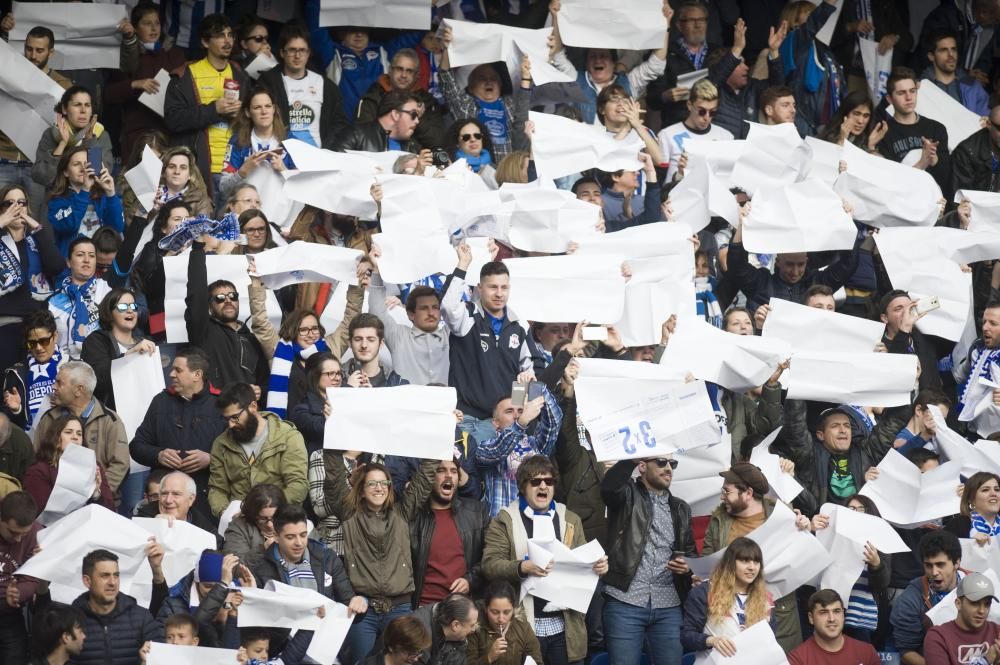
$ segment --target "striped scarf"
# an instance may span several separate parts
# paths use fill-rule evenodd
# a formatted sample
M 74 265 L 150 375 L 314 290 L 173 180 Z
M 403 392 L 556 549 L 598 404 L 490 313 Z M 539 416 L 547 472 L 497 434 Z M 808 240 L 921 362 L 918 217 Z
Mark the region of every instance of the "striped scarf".
M 300 359 L 304 360 L 318 352 L 324 352 L 329 350 L 324 340 L 320 339 L 314 344 L 306 348 L 302 348 L 295 343 L 283 340 L 279 340 L 275 349 L 268 386 L 267 410 L 273 412 L 281 418 L 285 418 L 288 406 L 289 377 L 294 363 Z
M 973 533 L 982 533 L 992 537 L 995 536 L 1000 535 L 1000 520 L 997 520 L 995 524 L 992 527 L 977 511 L 971 511 L 970 520 Z

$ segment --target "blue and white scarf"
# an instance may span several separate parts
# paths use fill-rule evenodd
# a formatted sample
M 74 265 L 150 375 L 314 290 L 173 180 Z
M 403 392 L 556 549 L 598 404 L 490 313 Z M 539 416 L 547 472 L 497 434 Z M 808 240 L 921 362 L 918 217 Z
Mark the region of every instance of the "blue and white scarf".
M 990 526 L 988 522 L 976 511 L 971 511 L 970 517 L 972 533 L 982 533 L 991 537 L 1000 535 L 1000 520 L 996 520 L 995 526 Z
M 46 397 L 53 392 L 57 373 L 63 357 L 57 345 L 55 351 L 48 362 L 43 364 L 36 361 L 34 357 L 29 354 L 27 361 L 26 393 L 27 411 L 27 423 L 26 430 L 30 430 L 31 425 L 39 408 Z
M 289 377 L 294 363 L 300 359 L 304 360 L 318 352 L 325 352 L 329 350 L 324 340 L 320 339 L 311 346 L 303 348 L 293 342 L 279 340 L 275 349 L 268 386 L 267 410 L 276 414 L 281 418 L 285 417 L 288 406 Z
M 10 234 L 5 234 L 0 241 L 0 296 L 14 291 L 24 284 L 24 276 L 16 244 Z
M 72 311 L 70 317 L 69 333 L 73 342 L 82 343 L 89 334 L 98 328 L 98 307 L 94 300 L 94 294 L 97 278 L 93 276 L 82 285 L 73 284 L 71 277 L 66 277 L 63 282 L 61 290 L 70 298 Z

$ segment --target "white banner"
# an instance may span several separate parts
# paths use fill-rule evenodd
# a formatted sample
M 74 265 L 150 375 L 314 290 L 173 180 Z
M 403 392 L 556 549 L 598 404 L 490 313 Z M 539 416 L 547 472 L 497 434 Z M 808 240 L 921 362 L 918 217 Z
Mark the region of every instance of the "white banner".
M 754 197 L 750 212 L 743 225 L 743 243 L 747 251 L 759 253 L 776 253 L 842 250 L 852 250 L 858 232 L 850 215 L 844 210 L 841 198 L 826 184 L 812 178 L 782 187 L 762 187 Z
M 49 131 L 55 122 L 54 108 L 60 101 L 64 89 L 24 57 L 21 47 L 16 50 L 0 39 L 0 109 L 0 128 L 32 162 L 36 157 L 38 144 L 44 132 Z
M 620 0 L 612 5 L 602 0 L 563 0 L 558 16 L 559 33 L 563 43 L 574 47 L 649 50 L 663 48 L 667 26 L 659 3 L 642 0 Z
M 872 499 L 884 519 L 898 526 L 915 526 L 940 518 L 958 514 L 960 499 L 956 491 L 960 481 L 961 461 L 951 461 L 923 473 L 895 449 L 891 449 L 877 466 L 879 473 L 878 477 L 866 483 L 859 493 Z
M 399 29 L 404 30 L 427 30 L 431 28 L 431 7 L 427 0 L 379 0 L 375 2 L 368 0 L 320 0 L 319 26 L 358 26 Z
M 8 37 L 11 47 L 22 52 L 28 31 L 38 25 L 50 28 L 54 32 L 56 43 L 55 51 L 48 65 L 58 70 L 68 69 L 72 70 L 98 68 L 119 69 L 121 37 L 116 26 L 129 15 L 124 5 L 99 3 L 87 4 L 72 2 L 49 3 L 16 2 L 12 5 L 17 24 Z
M 531 111 L 529 117 L 536 127 L 532 139 L 532 150 L 539 177 L 554 179 L 593 168 L 611 172 L 622 170 L 638 171 L 643 167 L 637 156 L 644 147 L 644 143 L 634 131 L 623 140 L 617 140 L 601 127 L 595 127 L 556 115 Z
M 858 43 L 866 79 L 870 93 L 876 105 L 881 101 L 886 92 L 886 83 L 892 68 L 893 48 L 888 49 L 885 53 L 880 54 L 878 50 L 879 42 L 858 36 Z
M 256 271 L 268 289 L 279 289 L 291 284 L 328 282 L 332 283 L 344 281 L 352 285 L 357 285 L 357 265 L 363 254 L 360 250 L 308 242 L 296 241 L 284 246 L 266 250 L 254 255 L 254 260 Z
M 96 476 L 97 464 L 95 452 L 84 446 L 69 444 L 60 457 L 56 480 L 43 511 L 38 515 L 37 520 L 47 526 L 85 505 L 92 497 L 96 488 Z
M 448 51 L 451 67 L 457 67 L 502 61 L 506 63 L 512 82 L 520 79 L 520 54 L 526 55 L 530 58 L 533 82 L 538 85 L 555 82 L 572 82 L 575 78 L 560 71 L 549 63 L 548 41 L 552 28 L 534 30 L 507 26 L 495 23 L 477 23 L 447 19 L 442 22 L 452 29 L 452 39 Z
M 510 290 L 509 307 L 523 320 L 538 322 L 577 322 L 585 320 L 597 324 L 613 324 L 620 320 L 624 310 L 626 281 L 621 275 L 622 256 L 609 255 L 592 256 L 570 255 L 510 259 L 503 261 L 510 273 Z

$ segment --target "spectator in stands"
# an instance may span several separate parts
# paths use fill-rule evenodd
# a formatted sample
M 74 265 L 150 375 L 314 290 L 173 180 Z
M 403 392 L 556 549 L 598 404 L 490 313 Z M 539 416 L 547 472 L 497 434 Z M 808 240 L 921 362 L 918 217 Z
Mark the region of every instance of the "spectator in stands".
M 244 97 L 240 111 L 232 122 L 232 136 L 229 141 L 222 170 L 221 189 L 227 194 L 242 181 L 250 176 L 258 166 L 266 166 L 277 172 L 283 171 L 292 164 L 281 142 L 287 138 L 302 138 L 287 133 L 283 118 L 279 114 L 274 96 L 270 89 L 257 86 Z
M 1000 301 L 992 299 L 986 303 L 982 319 L 982 333 L 980 338 L 976 339 L 969 349 L 966 356 L 957 363 L 953 373 L 959 383 L 957 408 L 961 413 L 970 397 L 970 388 L 981 378 L 992 380 L 998 378 L 993 375 L 995 363 L 1000 362 Z M 995 401 L 969 420 L 969 433 L 977 433 L 981 438 L 989 436 L 998 430 L 996 414 L 999 408 Z M 994 401 L 1000 395 L 1000 391 L 994 390 L 991 395 Z
M 112 384 L 111 367 L 113 360 L 132 353 L 154 354 L 157 350 L 156 345 L 136 330 L 139 320 L 139 307 L 136 301 L 136 294 L 131 289 L 121 288 L 114 288 L 102 299 L 98 309 L 98 317 L 100 328 L 87 336 L 81 348 L 81 359 L 92 367 L 98 379 L 94 395 L 111 408 L 115 409 L 115 397 Z
M 797 117 L 797 99 L 791 88 L 783 85 L 766 87 L 761 93 L 759 99 L 760 119 L 763 124 L 772 125 L 795 122 Z
M 22 491 L 15 491 L 6 495 L 0 504 L 0 558 L 4 563 L 4 573 L 0 581 L 4 600 L 0 604 L 0 644 L 5 662 L 23 665 L 28 662 L 28 634 L 25 624 L 22 606 L 29 607 L 35 597 L 38 581 L 32 577 L 22 576 L 15 577 L 14 571 L 34 555 L 38 547 L 37 533 L 43 526 L 35 521 L 38 509 L 31 495 Z
M 9 417 L 0 410 L 0 474 L 4 474 L 10 478 L 19 481 L 23 478 L 24 474 L 34 457 L 34 450 L 30 439 L 21 428 L 13 425 Z
M 55 187 L 56 192 L 63 192 L 57 177 L 65 172 L 68 164 L 61 159 L 70 149 L 78 148 L 84 149 L 101 148 L 102 169 L 91 169 L 90 177 L 96 179 L 107 192 L 108 186 L 103 183 L 107 165 L 113 164 L 112 144 L 104 126 L 98 122 L 93 110 L 92 93 L 86 87 L 75 85 L 65 90 L 56 110 L 56 125 L 43 133 L 38 146 L 38 150 L 32 170 L 32 176 L 36 183 L 46 188 Z M 75 178 L 71 182 L 79 186 L 83 173 L 74 173 Z M 107 196 L 114 195 L 113 179 Z M 84 165 L 90 167 L 85 160 Z
M 309 35 L 300 25 L 285 25 L 279 37 L 279 53 L 282 64 L 260 75 L 260 84 L 271 90 L 276 115 L 287 129 L 289 137 L 301 140 L 314 146 L 328 148 L 332 146 L 334 140 L 348 125 L 348 118 L 353 118 L 354 114 L 346 116 L 340 88 L 328 78 L 306 68 L 311 54 Z
M 937 661 L 928 661 L 923 652 L 924 642 L 927 631 L 922 619 L 926 611 L 936 605 L 959 584 L 966 574 L 960 567 L 962 551 L 959 541 L 952 533 L 941 530 L 930 530 L 920 538 L 919 551 L 925 574 L 913 580 L 902 593 L 895 598 L 891 618 L 893 640 L 902 657 L 902 662 L 908 665 L 936 665 Z
M 948 29 L 929 35 L 927 57 L 930 63 L 922 74 L 922 79 L 929 79 L 952 98 L 977 115 L 986 116 L 989 112 L 989 99 L 988 95 L 980 82 L 968 76 L 958 65 L 958 42 L 956 34 Z
M 668 40 L 669 52 L 663 53 L 662 59 L 667 61 L 666 70 L 662 76 L 650 84 L 646 102 L 651 109 L 662 112 L 660 127 L 665 127 L 682 121 L 688 113 L 685 103 L 689 99 L 690 88 L 678 85 L 678 76 L 705 68 L 708 52 L 718 44 L 709 44 L 707 40 L 707 32 L 709 12 L 708 6 L 701 0 L 685 0 L 676 7 L 676 17 L 677 36 Z M 668 10 L 665 5 L 665 16 Z M 671 18 L 667 15 L 668 24 Z
M 39 440 L 35 463 L 28 468 L 23 478 L 24 489 L 32 496 L 39 511 L 44 511 L 57 479 L 60 458 L 68 445 L 83 445 L 83 426 L 79 417 L 72 415 L 65 415 L 53 420 L 44 439 Z M 96 473 L 95 488 L 87 503 L 98 503 L 110 510 L 114 510 L 114 500 L 108 484 L 104 468 L 98 463 Z
M 432 647 L 433 643 L 429 628 L 418 618 L 414 616 L 401 616 L 391 621 L 385 629 L 384 636 L 384 646 L 382 654 L 375 653 L 360 661 L 364 665 L 405 665 L 412 662 L 419 656 L 426 653 Z
M 239 27 L 238 35 L 239 47 L 239 52 L 233 59 L 244 69 L 254 61 L 258 55 L 273 58 L 267 25 L 264 20 L 252 15 L 244 18 Z M 259 78 L 260 72 L 254 78 Z
M 49 309 L 57 323 L 57 341 L 61 354 L 69 359 L 76 360 L 81 358 L 83 343 L 88 336 L 99 328 L 100 305 L 112 290 L 107 281 L 96 278 L 96 248 L 92 240 L 85 236 L 80 236 L 71 242 L 68 249 L 68 262 L 69 271 L 56 292 L 49 300 Z
M 38 612 L 34 617 L 31 644 L 36 663 L 43 665 L 63 665 L 81 654 L 86 637 L 83 628 L 86 619 L 80 610 L 66 606 L 54 605 Z
M 925 661 L 945 665 L 960 665 L 974 657 L 988 663 L 996 662 L 1000 657 L 1000 625 L 988 619 L 991 603 L 997 601 L 993 585 L 989 578 L 981 573 L 974 572 L 963 577 L 957 586 L 957 596 L 955 603 L 958 611 L 955 619 L 930 628 L 925 636 L 923 652 Z
M 413 153 L 419 152 L 419 147 L 412 139 L 415 129 L 419 123 L 421 114 L 419 98 L 412 93 L 394 90 L 384 96 L 379 104 L 376 120 L 369 122 L 359 122 L 341 132 L 334 141 L 332 149 L 337 151 L 354 150 L 381 152 L 389 150 L 400 150 Z
M 211 533 L 215 532 L 214 522 L 200 509 L 195 505 L 198 489 L 194 479 L 182 471 L 175 470 L 166 474 L 161 478 L 158 494 L 158 502 L 150 503 L 138 510 L 137 517 L 164 517 L 179 521 L 188 522 L 194 526 Z
M 300 503 L 305 499 L 308 487 L 306 478 L 307 456 L 302 436 L 293 425 L 266 411 L 259 410 L 255 390 L 245 382 L 227 385 L 215 402 L 227 424 L 227 429 L 212 443 L 208 499 L 213 514 L 218 517 L 233 500 L 242 500 L 256 483 L 271 483 L 283 487 L 288 503 Z
M 420 607 L 412 615 L 421 621 L 430 632 L 431 644 L 424 656 L 429 656 L 427 662 L 442 665 L 461 665 L 465 663 L 469 637 L 478 629 L 479 613 L 476 603 L 469 595 L 461 593 L 450 593 L 442 601 Z
M 163 205 L 178 200 L 185 202 L 191 216 L 211 215 L 213 211 L 212 200 L 201 173 L 197 167 L 197 160 L 192 149 L 186 146 L 177 146 L 166 150 L 161 157 L 163 164 L 160 181 L 154 201 L 154 209 L 148 213 L 150 217 L 154 216 Z
M 311 355 L 306 361 L 302 370 L 305 375 L 304 382 L 306 389 L 298 403 L 290 409 L 289 418 L 303 434 L 307 448 L 310 452 L 310 459 L 318 453 L 322 454 L 325 425 L 330 409 L 327 399 L 327 388 L 343 386 L 343 373 L 341 364 L 334 355 L 328 352 L 319 352 Z
M 241 69 L 229 61 L 233 46 L 233 34 L 228 20 L 222 14 L 209 14 L 201 20 L 198 30 L 201 45 L 208 51 L 205 58 L 189 64 L 172 78 L 168 86 L 164 106 L 164 118 L 168 128 L 173 134 L 175 143 L 189 147 L 198 157 L 197 165 L 205 182 L 211 182 L 211 192 L 217 204 L 222 200 L 219 195 L 219 185 L 227 146 L 232 134 L 232 122 L 240 109 L 240 101 L 248 90 L 249 80 Z M 234 90 L 232 81 L 238 87 Z
M 888 126 L 884 120 L 873 122 L 874 106 L 867 91 L 856 91 L 848 94 L 841 104 L 839 109 L 819 135 L 822 140 L 841 145 L 847 142 L 870 153 L 877 153 L 876 147 L 888 130 Z
M 952 187 L 954 191 L 965 190 L 979 190 L 993 192 L 1000 191 L 1000 157 L 996 157 L 1000 152 L 1000 106 L 994 105 L 988 113 L 986 127 L 974 133 L 959 144 L 952 153 Z
M 846 609 L 840 595 L 832 589 L 822 589 L 815 592 L 809 597 L 807 614 L 809 621 L 813 628 L 813 635 L 793 651 L 789 656 L 789 664 L 794 665 L 814 665 L 820 663 L 832 665 L 879 665 L 882 661 L 872 646 L 844 634 Z
M 495 581 L 487 588 L 482 601 L 485 619 L 469 637 L 466 653 L 467 661 L 479 663 L 485 662 L 494 665 L 516 665 L 525 661 L 528 656 L 537 663 L 544 662 L 539 642 L 532 625 L 515 614 L 518 601 L 514 587 L 508 581 Z
M 11 419 L 12 423 L 29 432 L 39 411 L 54 388 L 58 369 L 68 358 L 64 357 L 58 346 L 56 322 L 51 313 L 47 309 L 34 311 L 24 321 L 25 335 L 16 346 L 27 349 L 24 360 L 9 367 L 4 371 L 3 386 L 4 410 Z
M 667 181 L 678 180 L 683 176 L 687 160 L 685 145 L 688 141 L 705 140 L 733 140 L 733 135 L 729 130 L 713 125 L 713 120 L 718 112 L 720 105 L 718 88 L 709 80 L 703 78 L 692 86 L 687 103 L 688 111 L 687 117 L 682 121 L 666 127 L 659 133 L 658 138 L 664 159 L 669 165 L 667 172 Z
M 69 361 L 59 369 L 50 398 L 52 408 L 39 417 L 34 437 L 36 442 L 45 441 L 49 429 L 58 418 L 65 415 L 73 415 L 83 420 L 83 437 L 84 445 L 94 451 L 107 476 L 107 482 L 115 496 L 116 506 L 119 500 L 119 486 L 129 471 L 130 465 L 128 442 L 123 423 L 117 413 L 105 406 L 92 395 L 97 381 L 91 366 L 79 361 Z
M 960 513 L 945 522 L 944 528 L 959 538 L 972 538 L 979 546 L 987 546 L 995 536 L 1000 535 L 1000 518 L 1000 475 L 987 471 L 980 471 L 971 475 L 964 483 L 960 505 Z
M 448 128 L 446 144 L 451 151 L 451 158 L 455 161 L 463 158 L 473 171 L 481 175 L 485 180 L 496 172 L 493 160 L 493 148 L 489 130 L 484 123 L 477 118 L 465 118 L 457 121 Z
M 187 203 L 179 198 L 161 205 L 153 222 L 153 230 L 151 239 L 142 249 L 132 265 L 131 280 L 137 291 L 144 295 L 151 336 L 158 342 L 166 341 L 165 300 L 166 280 L 163 265 L 163 256 L 172 255 L 171 251 L 159 248 L 159 241 L 174 231 L 186 220 L 193 216 Z
M 420 82 L 425 78 L 421 65 L 421 58 L 416 50 L 409 48 L 402 48 L 393 55 L 388 72 L 379 77 L 368 89 L 360 99 L 355 115 L 358 122 L 369 122 L 375 120 L 378 106 L 382 98 L 392 90 L 399 90 L 417 94 L 423 106 L 421 122 L 414 131 L 414 141 L 421 146 L 436 147 L 447 145 L 445 133 L 445 108 Z
M 604 88 L 597 98 L 597 117 L 607 132 L 617 140 L 638 137 L 644 144 L 644 151 L 648 153 L 655 165 L 666 165 L 666 156 L 656 138 L 656 133 L 643 125 L 641 118 L 641 109 L 638 101 L 628 95 L 627 88 L 615 83 Z
M 241 560 L 246 561 L 260 555 L 276 541 L 277 535 L 274 525 L 274 518 L 276 511 L 287 504 L 284 493 L 280 487 L 267 483 L 255 484 L 241 502 L 239 513 L 230 521 L 224 535 L 223 553 L 236 555 Z
M 97 174 L 88 162 L 88 149 L 82 145 L 66 149 L 58 161 L 58 172 L 48 198 L 48 220 L 54 230 L 56 243 L 63 255 L 69 257 L 69 245 L 79 236 L 90 237 L 100 227 L 107 226 L 120 233 L 125 230 L 121 199 L 116 192 L 113 178 L 106 167 Z

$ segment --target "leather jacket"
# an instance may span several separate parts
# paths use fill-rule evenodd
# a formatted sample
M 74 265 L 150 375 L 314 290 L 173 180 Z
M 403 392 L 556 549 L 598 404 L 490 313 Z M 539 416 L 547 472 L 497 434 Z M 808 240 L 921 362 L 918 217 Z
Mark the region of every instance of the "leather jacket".
M 470 594 L 475 594 L 484 581 L 481 565 L 485 532 L 490 521 L 488 508 L 480 501 L 457 496 L 452 500 L 451 509 L 462 545 L 463 554 L 466 564 L 467 572 L 465 576 L 470 586 Z M 419 605 L 435 526 L 434 512 L 427 502 L 418 512 L 410 525 L 410 541 L 415 587 L 413 601 L 415 607 Z
M 334 141 L 332 150 L 342 152 L 349 150 L 376 152 L 384 152 L 389 150 L 389 134 L 377 120 L 368 123 L 358 122 L 341 133 Z M 417 154 L 421 148 L 413 140 L 400 141 L 401 150 Z

